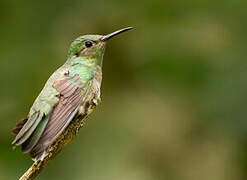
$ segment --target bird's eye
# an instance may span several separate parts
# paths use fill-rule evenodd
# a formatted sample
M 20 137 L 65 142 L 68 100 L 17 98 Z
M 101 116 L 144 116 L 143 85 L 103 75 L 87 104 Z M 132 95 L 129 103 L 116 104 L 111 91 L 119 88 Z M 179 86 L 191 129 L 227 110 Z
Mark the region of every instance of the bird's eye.
M 86 40 L 85 45 L 86 48 L 90 48 L 93 44 L 91 41 L 87 41 Z

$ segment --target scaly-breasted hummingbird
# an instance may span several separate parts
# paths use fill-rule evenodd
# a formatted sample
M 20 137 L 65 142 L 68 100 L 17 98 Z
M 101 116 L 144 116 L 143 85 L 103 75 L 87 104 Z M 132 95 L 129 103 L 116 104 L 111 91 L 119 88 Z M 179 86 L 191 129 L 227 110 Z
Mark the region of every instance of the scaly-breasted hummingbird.
M 42 156 L 48 149 L 51 144 L 65 129 L 68 126 L 75 116 L 79 114 L 84 115 L 93 112 L 89 107 L 93 105 L 96 106 L 100 100 L 100 89 L 102 77 L 102 65 L 103 57 L 107 40 L 116 35 L 129 30 L 133 27 L 129 27 L 114 32 L 107 35 L 85 35 L 78 38 L 72 43 L 68 53 L 68 59 L 63 66 L 62 66 L 52 74 L 32 106 L 29 113 L 26 118 L 17 123 L 12 132 L 17 135 L 12 143 L 15 147 L 21 145 L 23 153 L 29 153 L 34 160 L 40 159 Z

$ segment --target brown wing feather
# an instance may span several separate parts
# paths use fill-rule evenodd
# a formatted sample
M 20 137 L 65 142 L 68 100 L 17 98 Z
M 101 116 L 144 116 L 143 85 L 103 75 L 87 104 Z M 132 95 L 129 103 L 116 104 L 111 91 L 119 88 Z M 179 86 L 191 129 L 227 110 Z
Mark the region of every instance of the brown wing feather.
M 40 138 L 38 142 L 35 146 L 30 153 L 31 157 L 36 158 L 40 156 L 49 146 L 52 141 L 58 137 L 61 133 L 67 126 L 73 118 L 75 115 L 83 99 L 81 88 L 78 87 L 66 79 L 64 79 L 54 83 L 53 87 L 58 91 L 60 92 L 60 98 L 58 103 L 54 108 L 52 112 L 46 127 Z M 75 82 L 80 78 L 78 76 L 74 76 L 72 80 Z

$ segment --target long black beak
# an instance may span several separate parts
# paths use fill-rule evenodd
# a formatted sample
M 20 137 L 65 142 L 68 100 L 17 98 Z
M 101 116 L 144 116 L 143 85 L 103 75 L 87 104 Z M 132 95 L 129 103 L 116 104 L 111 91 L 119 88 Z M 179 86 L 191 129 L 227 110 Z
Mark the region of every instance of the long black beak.
M 128 27 L 123 29 L 122 29 L 109 34 L 102 37 L 101 40 L 102 41 L 106 41 L 115 36 L 126 31 L 133 29 L 133 27 Z

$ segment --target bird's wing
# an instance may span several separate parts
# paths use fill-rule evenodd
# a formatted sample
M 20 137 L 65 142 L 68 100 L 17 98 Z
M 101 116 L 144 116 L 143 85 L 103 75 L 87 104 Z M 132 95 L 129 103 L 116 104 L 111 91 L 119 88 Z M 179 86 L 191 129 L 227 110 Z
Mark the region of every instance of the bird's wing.
M 83 95 L 86 93 L 82 89 L 70 82 L 66 80 L 62 80 L 55 83 L 54 86 L 60 93 L 60 96 L 58 104 L 54 107 L 53 111 L 50 116 L 49 120 L 45 129 L 39 140 L 36 144 L 31 150 L 30 153 L 31 157 L 36 158 L 40 156 L 49 146 L 63 131 L 68 125 L 76 114 L 80 105 L 83 101 Z M 84 89 L 88 89 L 86 87 L 90 85 L 88 81 Z M 26 147 L 22 149 L 25 151 Z
M 61 67 L 54 73 L 52 75 L 48 80 L 43 89 L 39 95 L 36 99 L 32 107 L 31 108 L 27 118 L 24 119 L 17 123 L 12 131 L 16 136 L 13 142 L 11 143 L 15 146 L 18 146 L 22 144 L 30 137 L 41 121 L 41 120 L 47 123 L 48 117 L 52 111 L 53 107 L 57 104 L 59 100 L 57 96 L 58 94 L 59 96 L 59 92 L 51 86 L 55 81 L 57 79 L 62 76 L 62 67 Z
M 44 151 L 50 144 L 67 126 L 73 118 L 77 111 L 80 104 L 82 103 L 85 92 L 89 83 L 90 78 L 80 79 L 78 75 L 74 75 L 73 77 L 60 78 L 59 80 L 54 81 L 50 88 L 46 88 L 46 93 L 40 94 L 30 111 L 28 119 L 22 128 L 17 135 L 13 143 L 15 146 L 22 145 L 22 151 L 26 153 L 30 152 L 31 156 L 35 157 Z

